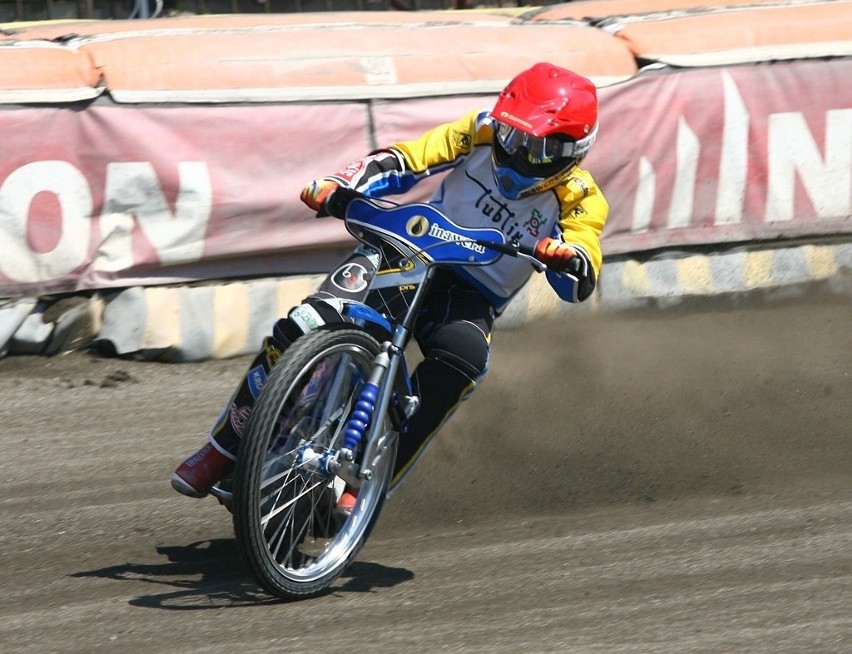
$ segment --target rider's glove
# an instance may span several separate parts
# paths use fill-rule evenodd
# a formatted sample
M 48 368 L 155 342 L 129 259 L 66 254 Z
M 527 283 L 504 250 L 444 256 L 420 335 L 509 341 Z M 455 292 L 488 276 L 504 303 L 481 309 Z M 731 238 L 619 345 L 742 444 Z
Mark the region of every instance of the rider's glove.
M 325 179 L 317 179 L 307 184 L 302 190 L 300 196 L 301 201 L 315 212 L 321 212 L 325 202 L 332 193 L 340 187 L 336 182 Z
M 340 186 L 332 193 L 326 197 L 323 207 L 324 213 L 331 216 L 342 219 L 345 217 L 347 209 L 352 200 L 365 197 L 363 194 L 353 189 L 344 186 Z
M 540 261 L 546 264 L 550 270 L 559 273 L 567 272 L 575 275 L 579 273 L 583 267 L 583 263 L 573 248 L 560 240 L 551 238 L 545 238 L 537 242 L 535 249 L 535 257 Z

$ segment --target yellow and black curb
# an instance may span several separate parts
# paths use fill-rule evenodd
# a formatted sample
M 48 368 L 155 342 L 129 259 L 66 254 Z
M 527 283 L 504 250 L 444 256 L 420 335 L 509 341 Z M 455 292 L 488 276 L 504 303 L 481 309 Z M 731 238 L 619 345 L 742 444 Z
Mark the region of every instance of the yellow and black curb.
M 136 287 L 59 300 L 21 299 L 0 304 L 0 354 L 53 354 L 85 347 L 93 343 L 108 354 L 169 361 L 196 361 L 239 356 L 254 353 L 276 320 L 316 288 L 324 276 L 315 275 L 178 286 Z M 674 306 L 693 298 L 715 297 L 784 290 L 783 297 L 795 292 L 807 293 L 817 282 L 833 292 L 849 295 L 852 284 L 852 243 L 805 245 L 661 258 L 642 262 L 632 259 L 605 261 L 596 294 L 580 305 L 562 303 L 550 289 L 544 276 L 536 274 L 497 322 L 498 329 L 516 328 L 532 320 L 567 318 L 577 311 L 649 310 Z

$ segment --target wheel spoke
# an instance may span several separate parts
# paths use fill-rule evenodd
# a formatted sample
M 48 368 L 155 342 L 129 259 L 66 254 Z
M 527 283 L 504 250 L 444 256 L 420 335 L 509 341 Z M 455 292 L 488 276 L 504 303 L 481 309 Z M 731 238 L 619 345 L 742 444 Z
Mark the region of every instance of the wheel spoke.
M 322 482 L 318 482 L 313 485 L 305 489 L 300 493 L 294 497 L 279 505 L 276 503 L 273 504 L 273 509 L 264 515 L 261 521 L 262 526 L 266 526 L 269 521 L 285 510 L 296 504 L 301 498 L 309 496 L 312 490 L 324 484 Z

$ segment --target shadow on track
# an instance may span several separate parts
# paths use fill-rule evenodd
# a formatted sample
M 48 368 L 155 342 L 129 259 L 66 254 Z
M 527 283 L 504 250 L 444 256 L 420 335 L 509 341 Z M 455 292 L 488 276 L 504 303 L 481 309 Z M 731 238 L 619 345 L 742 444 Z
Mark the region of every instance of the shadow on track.
M 140 564 L 128 563 L 71 574 L 76 578 L 104 578 L 119 581 L 133 580 L 176 589 L 165 592 L 139 596 L 129 601 L 132 606 L 178 611 L 216 609 L 280 603 L 287 601 L 271 597 L 259 589 L 242 568 L 235 543 L 232 539 L 199 541 L 183 546 L 157 546 L 158 555 L 166 557 L 167 561 L 159 564 Z M 387 588 L 414 579 L 414 574 L 410 570 L 385 566 L 374 562 L 356 561 L 330 590 L 329 594 L 352 593 L 369 593 L 378 588 Z

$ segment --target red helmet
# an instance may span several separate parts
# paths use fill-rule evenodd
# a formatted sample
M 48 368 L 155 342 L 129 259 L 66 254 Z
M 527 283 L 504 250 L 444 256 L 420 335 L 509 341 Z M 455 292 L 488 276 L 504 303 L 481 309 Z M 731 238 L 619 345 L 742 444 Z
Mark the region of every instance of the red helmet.
M 579 163 L 588 152 L 596 137 L 598 125 L 598 106 L 596 89 L 591 81 L 566 69 L 547 63 L 539 63 L 515 77 L 503 90 L 491 114 L 495 122 L 494 129 L 493 166 L 495 178 L 501 193 L 509 199 L 517 199 L 553 188 L 562 180 L 567 172 Z

